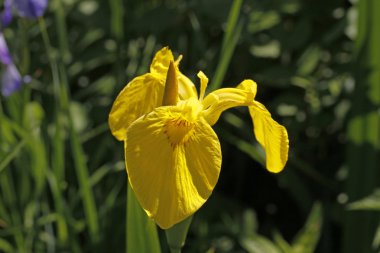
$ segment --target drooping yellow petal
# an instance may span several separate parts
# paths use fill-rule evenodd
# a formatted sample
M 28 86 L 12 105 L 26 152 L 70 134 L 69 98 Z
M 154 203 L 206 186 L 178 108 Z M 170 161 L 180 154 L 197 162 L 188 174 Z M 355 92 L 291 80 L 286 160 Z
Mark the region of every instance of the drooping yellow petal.
M 210 195 L 217 181 L 220 172 L 221 160 L 220 144 L 216 135 L 209 125 L 202 118 L 198 119 L 183 111 L 184 107 L 174 106 L 158 107 L 153 111 L 135 121 L 127 131 L 126 151 L 125 153 L 127 170 L 130 183 L 140 203 L 149 216 L 162 228 L 166 229 L 190 216 L 202 206 Z
M 251 80 L 245 80 L 235 88 L 227 88 L 219 89 L 211 93 L 206 96 L 202 103 L 204 107 L 204 112 L 203 114 L 205 118 L 210 125 L 214 125 L 219 118 L 222 112 L 230 108 L 238 106 L 248 106 L 253 104 L 254 98 L 256 94 L 256 83 Z
M 289 143 L 288 136 L 286 128 L 279 124 L 271 118 L 271 115 L 264 105 L 256 101 L 254 105 L 249 107 L 249 111 L 253 121 L 255 137 L 264 149 L 266 154 L 266 167 L 270 172 L 277 173 L 283 170 L 288 158 Z
M 114 102 L 108 119 L 110 128 L 113 135 L 120 141 L 125 140 L 127 129 L 131 123 L 142 115 L 151 111 L 155 108 L 161 105 L 164 89 L 164 79 L 159 79 L 155 76 L 151 74 L 147 74 L 135 78 L 129 83 L 128 83 L 120 93 Z

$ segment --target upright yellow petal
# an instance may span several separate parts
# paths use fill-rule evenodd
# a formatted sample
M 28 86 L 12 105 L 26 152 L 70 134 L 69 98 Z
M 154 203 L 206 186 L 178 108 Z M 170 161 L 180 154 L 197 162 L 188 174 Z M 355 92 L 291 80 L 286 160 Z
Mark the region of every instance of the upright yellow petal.
M 150 67 L 150 72 L 163 78 L 167 78 L 166 77 L 170 62 L 175 60 L 174 59 L 172 52 L 168 47 L 164 47 L 156 53 L 154 58 Z M 191 97 L 196 97 L 197 95 L 195 86 L 189 78 L 188 78 L 179 71 L 179 64 L 183 56 L 179 56 L 175 62 L 177 73 L 179 88 L 179 95 L 180 99 L 187 99 Z
M 256 94 L 256 83 L 251 80 L 245 80 L 235 88 L 227 88 L 219 89 L 208 94 L 202 102 L 204 109 L 204 116 L 207 121 L 210 125 L 214 125 L 219 118 L 222 112 L 230 108 L 238 106 L 246 106 L 253 105 L 254 98 Z
M 152 61 L 150 68 L 150 73 L 160 75 L 164 78 L 166 77 L 166 74 L 168 70 L 169 65 L 171 61 L 174 61 L 174 58 L 172 52 L 169 48 L 170 47 L 164 47 L 156 53 Z
M 209 125 L 202 119 L 187 118 L 187 113 L 183 113 L 182 108 L 177 106 L 167 106 L 158 108 L 135 121 L 127 131 L 126 151 L 125 153 L 127 170 L 130 183 L 140 203 L 149 216 L 162 228 L 166 229 L 190 216 L 200 208 L 209 197 L 217 181 L 220 172 L 221 160 L 220 144 L 216 135 Z
M 288 157 L 289 143 L 288 136 L 286 128 L 279 124 L 271 118 L 271 115 L 264 105 L 256 101 L 254 105 L 249 107 L 249 111 L 253 121 L 255 137 L 265 150 L 266 156 L 266 166 L 269 171 L 275 173 L 282 171 L 287 161 Z
M 155 108 L 161 105 L 164 91 L 164 79 L 160 79 L 151 74 L 147 74 L 135 78 L 129 83 L 128 83 L 120 93 L 114 102 L 109 115 L 109 125 L 112 133 L 119 141 L 125 140 L 126 136 L 126 131 L 131 123 L 142 115 L 151 111 Z
M 197 98 L 197 93 L 196 88 L 192 81 L 178 70 L 179 74 L 178 73 L 179 89 L 179 98 L 183 100 L 191 98 Z

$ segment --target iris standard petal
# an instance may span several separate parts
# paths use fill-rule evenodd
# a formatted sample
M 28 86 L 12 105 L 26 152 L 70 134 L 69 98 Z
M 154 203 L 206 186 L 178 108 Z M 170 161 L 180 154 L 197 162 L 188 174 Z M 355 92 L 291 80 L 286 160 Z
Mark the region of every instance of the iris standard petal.
M 283 170 L 288 158 L 289 143 L 288 136 L 286 128 L 279 124 L 271 118 L 271 115 L 264 105 L 256 101 L 254 105 L 249 107 L 249 111 L 253 121 L 255 137 L 265 150 L 266 156 L 266 167 L 270 172 L 277 173 Z
M 219 89 L 207 95 L 202 102 L 204 109 L 203 115 L 207 121 L 210 125 L 214 125 L 219 118 L 222 112 L 230 108 L 238 106 L 247 106 L 252 105 L 256 94 L 256 83 L 251 80 L 245 80 L 235 88 L 225 88 Z
M 209 197 L 218 179 L 221 165 L 221 154 L 219 140 L 212 129 L 204 119 L 187 119 L 186 113 L 184 114 L 181 107 L 175 106 L 164 106 L 157 109 L 135 121 L 129 128 L 127 132 L 126 150 L 125 154 L 127 171 L 130 183 L 140 203 L 149 216 L 162 228 L 166 229 L 190 216 L 200 208 Z
M 165 78 L 168 70 L 169 65 L 171 61 L 174 61 L 174 58 L 172 52 L 169 48 L 170 47 L 164 47 L 156 53 L 152 61 L 150 68 L 150 73 L 160 75 L 164 78 Z
M 179 97 L 182 101 L 183 100 L 191 98 L 197 98 L 197 93 L 196 88 L 192 81 L 178 70 L 178 75 L 179 93 Z
M 150 72 L 158 75 L 162 77 L 162 78 L 166 78 L 166 76 L 170 62 L 175 60 L 174 59 L 172 52 L 168 47 L 164 47 L 156 53 L 154 58 L 150 67 Z M 197 96 L 196 88 L 192 81 L 180 72 L 178 67 L 182 57 L 180 56 L 175 62 L 177 72 L 179 88 L 179 98 L 183 100 L 188 98 Z
M 48 4 L 48 0 L 13 0 L 18 13 L 21 17 L 33 18 L 37 18 L 43 15 L 46 8 Z
M 164 79 L 158 78 L 154 75 L 150 74 L 146 74 L 135 78 L 129 83 L 123 89 L 115 100 L 111 109 L 109 116 L 109 125 L 112 133 L 119 141 L 125 140 L 127 129 L 131 123 L 142 115 L 152 111 L 155 108 L 161 105 L 164 91 Z

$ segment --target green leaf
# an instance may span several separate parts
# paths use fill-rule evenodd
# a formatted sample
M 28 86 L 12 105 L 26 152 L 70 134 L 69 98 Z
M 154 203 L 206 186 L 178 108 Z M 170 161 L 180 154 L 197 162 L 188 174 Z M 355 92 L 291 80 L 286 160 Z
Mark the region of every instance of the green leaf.
M 306 223 L 302 229 L 297 235 L 293 241 L 292 245 L 293 253 L 312 253 L 314 252 L 320 237 L 320 234 L 322 222 L 322 208 L 320 203 L 316 203 L 313 207 L 306 222 Z
M 348 209 L 353 210 L 373 210 L 380 211 L 380 189 L 376 189 L 372 194 L 364 198 L 354 202 L 348 205 Z
M 376 230 L 375 236 L 373 241 L 372 246 L 375 249 L 380 249 L 380 224 L 379 224 Z
M 297 63 L 298 67 L 298 73 L 303 76 L 306 76 L 310 74 L 314 71 L 318 64 L 320 58 L 321 52 L 321 51 L 318 46 L 312 45 L 314 46 L 311 46 L 304 52 L 300 58 Z
M 127 214 L 126 229 L 127 239 L 126 252 L 153 253 L 160 253 L 161 251 L 155 223 L 149 218 L 141 207 L 137 200 L 133 191 L 128 183 L 127 200 Z
M 292 247 L 291 246 L 283 237 L 280 233 L 276 231 L 274 234 L 274 241 L 279 248 L 280 248 L 282 252 L 287 253 L 293 253 Z
M 244 249 L 248 252 L 251 253 L 282 253 L 276 245 L 266 238 L 256 234 L 257 235 L 246 236 L 240 239 L 240 243 L 243 248 Z
M 5 240 L 0 238 L 0 251 L 5 253 L 10 252 L 14 252 L 14 250 L 11 244 L 9 243 Z
M 281 21 L 280 17 L 278 13 L 274 11 L 263 12 L 259 11 L 254 11 L 250 16 L 249 24 L 248 27 L 248 31 L 251 33 L 255 33 L 271 28 L 276 25 L 280 23 Z

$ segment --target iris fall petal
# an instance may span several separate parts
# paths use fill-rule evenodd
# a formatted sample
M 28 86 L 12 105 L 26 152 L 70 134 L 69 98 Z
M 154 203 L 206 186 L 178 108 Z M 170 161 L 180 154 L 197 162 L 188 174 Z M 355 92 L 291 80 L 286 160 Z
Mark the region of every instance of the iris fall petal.
M 288 157 L 288 153 L 289 145 L 288 136 L 286 128 L 279 124 L 271 118 L 271 115 L 264 105 L 256 101 L 255 100 L 255 105 L 249 107 L 249 111 L 254 125 L 254 133 L 257 140 L 261 145 L 264 149 L 266 154 L 266 167 L 270 172 L 277 173 L 281 171 L 284 167 L 287 161 Z
M 202 102 L 205 109 L 204 116 L 210 125 L 214 125 L 219 118 L 222 112 L 230 108 L 238 106 L 248 106 L 253 104 L 254 98 L 256 94 L 256 83 L 251 80 L 245 80 L 235 88 L 227 88 L 219 89 L 208 94 Z
M 125 154 L 126 160 L 126 165 L 130 183 L 137 197 L 145 211 L 162 228 L 168 228 L 191 215 L 203 205 L 210 195 L 218 179 L 221 163 L 221 155 L 220 146 L 217 136 L 207 122 L 202 119 L 197 120 L 184 116 L 183 108 L 176 106 L 167 106 L 158 108 L 135 121 L 128 129 Z

